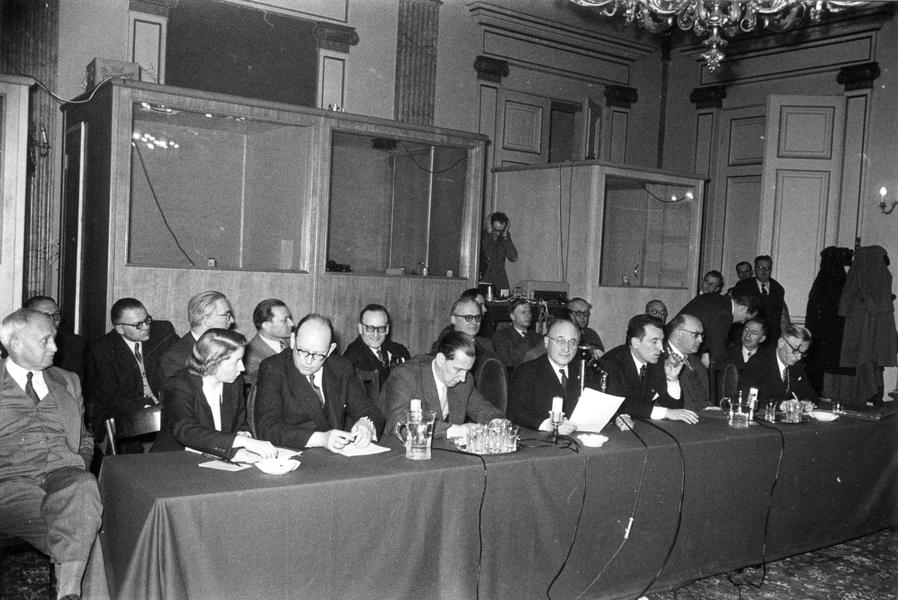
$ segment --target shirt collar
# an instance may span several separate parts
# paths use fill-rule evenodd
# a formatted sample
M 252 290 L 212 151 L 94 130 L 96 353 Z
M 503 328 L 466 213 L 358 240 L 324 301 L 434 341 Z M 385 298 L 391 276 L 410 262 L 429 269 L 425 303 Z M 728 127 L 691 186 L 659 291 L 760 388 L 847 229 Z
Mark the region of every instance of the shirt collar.
M 644 366 L 648 363 L 640 360 L 631 349 L 630 354 L 636 368 L 637 372 L 639 372 L 643 366 Z
M 259 336 L 270 348 L 279 353 L 283 348 L 281 345 L 280 341 L 276 340 L 272 340 L 264 336 L 260 332 Z
M 27 381 L 27 372 L 33 372 L 33 382 L 39 382 L 43 383 L 44 379 L 43 372 L 42 370 L 27 369 L 15 363 L 11 357 L 6 358 L 6 369 L 10 376 L 24 389 Z

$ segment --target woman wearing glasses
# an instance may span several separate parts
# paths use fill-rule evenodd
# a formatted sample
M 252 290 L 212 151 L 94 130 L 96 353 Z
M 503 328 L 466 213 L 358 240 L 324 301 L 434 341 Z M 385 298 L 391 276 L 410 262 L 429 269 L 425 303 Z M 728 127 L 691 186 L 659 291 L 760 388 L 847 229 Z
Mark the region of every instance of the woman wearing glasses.
M 179 450 L 187 447 L 237 462 L 253 462 L 265 458 L 274 458 L 278 452 L 270 442 L 253 439 L 247 422 L 242 375 L 244 368 L 242 361 L 246 339 L 242 334 L 224 329 L 214 328 L 208 330 L 197 340 L 187 366 L 170 377 L 162 386 L 162 428 L 152 451 Z

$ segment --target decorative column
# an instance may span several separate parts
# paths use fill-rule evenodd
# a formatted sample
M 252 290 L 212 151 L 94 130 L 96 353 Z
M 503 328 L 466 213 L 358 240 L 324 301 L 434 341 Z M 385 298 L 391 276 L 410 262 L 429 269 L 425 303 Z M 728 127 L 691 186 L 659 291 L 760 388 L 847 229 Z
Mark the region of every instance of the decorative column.
M 396 120 L 412 123 L 433 125 L 434 113 L 437 50 L 440 0 L 400 0 L 399 5 L 396 64 L 394 114 Z
M 638 101 L 638 92 L 635 88 L 618 85 L 607 85 L 604 90 L 605 104 L 603 111 L 603 119 L 601 153 L 601 159 L 625 164 L 627 153 L 627 135 L 629 116 L 632 104 Z
M 29 158 L 27 171 L 24 282 L 23 299 L 38 294 L 57 295 L 57 286 L 59 249 L 60 195 L 58 191 L 58 166 L 60 162 L 61 132 L 61 114 L 57 104 L 44 89 L 34 86 L 31 91 L 29 113 Z M 59 0 L 45 0 L 41 2 L 19 2 L 7 3 L 3 21 L 0 25 L 0 72 L 22 74 L 40 80 L 54 92 L 57 87 Z
M 141 65 L 140 80 L 163 84 L 165 81 L 165 55 L 167 40 L 167 28 L 170 10 L 178 5 L 179 0 L 129 0 L 129 36 L 128 61 Z
M 510 72 L 508 61 L 481 55 L 476 58 L 474 66 L 479 84 L 479 123 L 478 132 L 493 140 L 497 140 L 498 97 L 502 79 L 508 76 Z M 492 213 L 496 208 L 493 203 L 492 188 L 492 175 L 490 169 L 485 170 L 484 200 L 485 214 Z M 486 144 L 486 165 L 495 165 L 495 143 Z
M 839 219 L 835 242 L 840 247 L 854 247 L 856 239 L 859 239 L 865 206 L 871 202 L 864 203 L 861 199 L 873 197 L 871 193 L 863 194 L 866 187 L 866 165 L 865 161 L 869 129 L 873 84 L 880 74 L 879 63 L 870 62 L 846 67 L 839 70 L 836 79 L 838 83 L 844 85 L 845 111 L 845 129 L 840 206 L 838 211 Z
M 345 110 L 346 104 L 345 90 L 346 84 L 346 65 L 351 46 L 359 44 L 359 37 L 354 28 L 323 22 L 318 22 L 315 27 L 314 34 L 318 42 L 318 69 L 316 101 L 318 108 L 325 108 L 335 110 Z

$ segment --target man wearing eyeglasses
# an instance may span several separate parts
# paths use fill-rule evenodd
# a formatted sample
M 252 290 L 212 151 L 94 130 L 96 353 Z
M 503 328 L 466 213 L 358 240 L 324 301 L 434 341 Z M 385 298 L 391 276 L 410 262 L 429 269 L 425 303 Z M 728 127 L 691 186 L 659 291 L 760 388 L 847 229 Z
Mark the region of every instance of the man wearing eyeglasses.
M 393 367 L 404 362 L 410 358 L 409 352 L 405 346 L 394 341 L 390 337 L 390 317 L 386 308 L 378 304 L 369 304 L 361 310 L 357 327 L 359 335 L 343 352 L 343 356 L 350 360 L 357 370 L 378 372 L 380 386 L 385 383 Z
M 771 277 L 773 261 L 769 255 L 762 255 L 755 258 L 754 265 L 755 276 L 737 282 L 733 289 L 735 294 L 752 296 L 757 299 L 760 304 L 760 310 L 759 315 L 765 319 L 768 327 L 768 335 L 765 345 L 775 344 L 780 337 L 780 332 L 791 323 L 788 308 L 785 302 L 785 294 L 783 286 Z
M 154 321 L 139 300 L 127 297 L 116 300 L 110 311 L 110 318 L 113 328 L 100 338 L 90 344 L 87 351 L 85 393 L 95 437 L 100 440 L 104 434 L 103 422 L 110 417 L 119 418 L 148 406 L 158 403 L 159 391 L 164 380 L 161 364 L 163 354 L 178 338 L 171 323 L 167 321 Z M 138 443 L 122 451 L 140 451 Z
M 604 346 L 601 339 L 596 331 L 588 327 L 592 305 L 584 299 L 579 297 L 575 297 L 569 301 L 567 307 L 569 311 L 571 321 L 578 327 L 580 334 L 580 344 L 590 347 L 593 352 L 594 358 L 599 358 L 604 351 Z
M 668 345 L 667 352 L 667 360 L 677 363 L 682 363 L 678 378 L 680 385 L 682 407 L 697 412 L 711 406 L 709 390 L 709 381 L 707 369 L 702 363 L 697 353 L 701 345 L 704 333 L 701 321 L 692 315 L 684 314 L 679 314 L 666 325 L 666 332 Z
M 258 303 L 253 312 L 253 322 L 257 332 L 247 345 L 243 359 L 245 367 L 244 380 L 248 387 L 255 384 L 260 363 L 265 359 L 278 353 L 288 348 L 290 335 L 293 327 L 292 313 L 283 301 L 275 298 L 269 298 Z
M 581 371 L 582 359 L 578 357 L 579 330 L 570 320 L 556 318 L 544 339 L 546 353 L 535 359 L 522 364 L 514 370 L 511 380 L 507 413 L 512 421 L 530 429 L 548 431 L 552 430 L 549 417 L 553 396 L 563 398 L 562 408 L 565 414 L 564 421 L 558 431 L 566 435 L 575 431 L 576 426 L 569 421 L 579 399 L 581 390 Z M 598 389 L 600 381 L 592 369 L 585 369 L 584 386 Z
M 23 308 L 27 308 L 41 312 L 51 317 L 57 329 L 55 341 L 57 349 L 54 359 L 53 365 L 62 369 L 73 372 L 83 381 L 84 377 L 85 341 L 83 336 L 68 331 L 64 331 L 60 327 L 62 320 L 58 305 L 54 299 L 48 296 L 40 295 L 30 298 L 23 304 Z
M 722 274 L 716 270 L 712 270 L 704 275 L 701 286 L 700 294 L 720 294 L 724 284 L 724 279 Z
M 815 401 L 818 397 L 805 372 L 802 360 L 807 353 L 812 341 L 811 331 L 801 326 L 790 323 L 777 341 L 775 351 L 760 355 L 748 363 L 740 379 L 740 388 L 746 396 L 750 387 L 758 388 L 758 397 L 760 401 L 779 401 L 792 398 Z
M 659 319 L 642 313 L 630 319 L 627 326 L 626 343 L 609 350 L 598 362 L 607 375 L 607 393 L 625 398 L 618 411 L 619 415 L 628 415 L 632 418 L 677 420 L 692 424 L 699 422 L 698 415 L 692 410 L 681 408 L 681 387 L 679 381 L 679 374 L 684 365 L 671 360 L 660 360 L 664 349 L 664 338 L 663 325 Z
M 329 319 L 313 312 L 300 320 L 291 339 L 291 352 L 283 352 L 262 361 L 258 372 L 255 414 L 258 437 L 288 448 L 324 447 L 333 452 L 337 452 L 351 444 L 361 449 L 376 440 L 384 425 L 383 413 L 368 398 L 356 376 L 352 363 L 344 357 L 334 353 L 333 330 Z
M 223 293 L 213 290 L 209 290 L 197 294 L 190 298 L 187 309 L 190 330 L 170 347 L 162 357 L 162 365 L 163 375 L 165 379 L 186 366 L 188 358 L 192 355 L 195 343 L 205 331 L 211 328 L 230 329 L 235 322 L 231 305 L 227 298 Z

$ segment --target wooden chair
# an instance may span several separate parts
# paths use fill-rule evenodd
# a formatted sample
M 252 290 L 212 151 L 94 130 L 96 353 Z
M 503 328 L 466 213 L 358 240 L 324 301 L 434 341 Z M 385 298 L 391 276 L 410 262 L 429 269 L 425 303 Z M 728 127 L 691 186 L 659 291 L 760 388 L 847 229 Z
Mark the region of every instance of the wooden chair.
M 505 412 L 507 407 L 508 385 L 506 368 L 499 358 L 492 357 L 488 357 L 479 365 L 475 377 L 475 386 L 484 398 L 501 411 Z
M 113 456 L 118 454 L 118 444 L 123 440 L 152 433 L 158 433 L 161 428 L 161 405 L 155 405 L 116 419 L 111 417 L 105 420 L 108 449 Z
M 257 385 L 253 384 L 250 389 L 246 401 L 246 420 L 253 438 L 258 439 L 255 420 L 255 409 L 257 390 Z
M 379 406 L 380 385 L 379 372 L 376 370 L 363 370 L 356 368 L 355 370 L 357 378 L 364 389 L 368 397 L 375 406 Z

